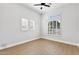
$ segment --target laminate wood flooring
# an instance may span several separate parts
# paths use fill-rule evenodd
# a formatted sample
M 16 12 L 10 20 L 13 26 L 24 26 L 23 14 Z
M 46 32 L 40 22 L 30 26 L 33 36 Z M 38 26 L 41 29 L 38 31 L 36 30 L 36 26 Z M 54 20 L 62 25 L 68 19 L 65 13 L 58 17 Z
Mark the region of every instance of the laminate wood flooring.
M 41 38 L 41 39 L 36 40 L 26 43 L 19 45 L 18 45 L 14 47 L 9 48 L 1 50 L 0 53 L 0 55 L 78 55 L 79 53 L 79 48 L 78 47 L 65 44 L 57 42 L 44 39 Z

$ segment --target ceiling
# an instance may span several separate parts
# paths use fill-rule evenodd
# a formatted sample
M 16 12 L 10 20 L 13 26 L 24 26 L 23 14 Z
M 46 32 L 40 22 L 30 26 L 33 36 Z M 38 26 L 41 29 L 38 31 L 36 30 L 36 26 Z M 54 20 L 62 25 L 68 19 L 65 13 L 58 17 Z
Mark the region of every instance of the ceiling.
M 36 4 L 41 4 L 39 3 L 24 3 L 22 4 L 26 6 L 39 13 L 46 13 L 51 10 L 55 8 L 61 7 L 62 6 L 67 4 L 65 3 L 53 3 L 52 2 L 51 7 L 47 7 L 43 6 L 42 5 L 43 9 L 41 11 L 40 7 L 42 6 L 36 6 L 33 5 Z

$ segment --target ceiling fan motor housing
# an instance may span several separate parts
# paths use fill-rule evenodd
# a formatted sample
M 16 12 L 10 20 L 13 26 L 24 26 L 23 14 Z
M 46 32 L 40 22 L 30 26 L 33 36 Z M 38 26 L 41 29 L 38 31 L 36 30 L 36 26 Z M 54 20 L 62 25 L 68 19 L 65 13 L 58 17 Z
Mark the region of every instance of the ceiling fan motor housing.
M 41 3 L 41 5 L 45 5 L 45 3 Z

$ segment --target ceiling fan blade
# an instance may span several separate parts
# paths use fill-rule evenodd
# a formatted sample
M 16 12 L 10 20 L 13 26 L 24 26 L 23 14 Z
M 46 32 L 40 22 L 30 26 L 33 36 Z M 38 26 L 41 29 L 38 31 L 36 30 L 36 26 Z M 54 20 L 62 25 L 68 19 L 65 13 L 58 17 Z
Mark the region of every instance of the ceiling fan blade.
M 41 4 L 34 4 L 34 6 L 41 6 Z
M 49 5 L 45 5 L 43 6 L 50 7 Z

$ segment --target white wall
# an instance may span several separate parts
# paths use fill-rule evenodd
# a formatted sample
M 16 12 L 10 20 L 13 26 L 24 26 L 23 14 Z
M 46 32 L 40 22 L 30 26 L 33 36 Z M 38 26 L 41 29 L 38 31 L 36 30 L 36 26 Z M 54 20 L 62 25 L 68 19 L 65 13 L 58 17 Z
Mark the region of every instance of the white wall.
M 48 38 L 52 38 L 53 39 L 54 38 L 52 34 L 52 36 L 48 36 L 47 31 L 48 33 L 48 26 L 47 28 L 48 24 L 48 16 L 55 15 L 61 13 L 62 19 L 61 18 L 62 31 L 63 37 L 58 38 L 60 37 L 56 38 L 56 40 L 60 40 L 61 41 L 73 43 L 77 44 L 78 43 L 79 44 L 78 40 L 79 42 L 78 37 L 78 19 L 77 12 L 78 14 L 77 8 L 77 4 L 68 4 L 66 5 L 65 5 L 61 7 L 55 9 L 50 12 L 45 14 L 44 16 L 43 14 L 42 23 L 42 30 L 43 28 L 42 33 L 43 36 L 42 37 Z
M 78 6 L 77 12 L 78 10 L 77 16 L 78 14 L 78 26 L 77 24 L 78 28 L 78 43 L 79 41 L 79 2 L 78 4 L 77 8 Z
M 37 12 L 36 14 L 35 11 L 33 11 L 18 4 L 12 4 L 8 3 L 10 4 L 6 3 L 2 4 L 4 3 L 0 4 L 0 46 L 3 45 L 8 45 L 19 42 L 24 41 L 31 40 L 32 39 L 39 38 L 39 33 L 40 29 L 39 31 L 40 25 L 39 26 L 40 22 L 39 24 L 40 16 Z M 35 20 L 36 25 L 36 29 L 34 30 L 32 30 L 30 31 L 31 30 L 25 31 L 24 32 L 19 29 L 21 29 L 20 26 L 20 22 L 21 18 L 25 18 L 31 20 Z

